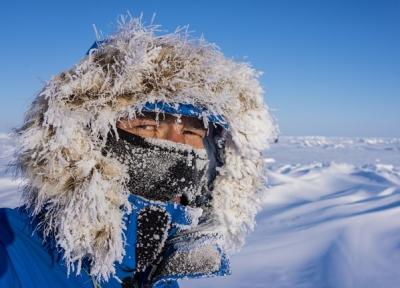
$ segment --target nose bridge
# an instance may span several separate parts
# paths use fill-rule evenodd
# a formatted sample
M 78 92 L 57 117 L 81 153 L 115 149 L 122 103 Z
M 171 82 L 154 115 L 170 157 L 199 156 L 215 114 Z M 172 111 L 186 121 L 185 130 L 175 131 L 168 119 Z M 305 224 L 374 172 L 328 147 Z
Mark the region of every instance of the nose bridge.
M 174 123 L 170 123 L 168 126 L 167 136 L 167 140 L 174 141 L 174 142 L 181 143 L 185 144 L 185 140 L 184 135 L 182 132 L 183 126 L 182 124 Z

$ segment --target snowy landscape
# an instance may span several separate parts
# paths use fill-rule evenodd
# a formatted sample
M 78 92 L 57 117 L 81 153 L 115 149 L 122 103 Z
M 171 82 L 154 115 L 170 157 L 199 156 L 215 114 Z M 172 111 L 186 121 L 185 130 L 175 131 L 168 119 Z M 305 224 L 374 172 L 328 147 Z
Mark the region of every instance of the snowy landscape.
M 225 278 L 219 278 L 188 280 L 181 281 L 181 287 L 368 287 L 399 287 L 400 279 L 400 180 L 400 138 L 346 138 L 324 137 L 282 137 L 265 154 L 265 160 L 268 164 L 267 176 L 269 188 L 263 197 L 263 210 L 258 214 L 256 230 L 248 237 L 245 247 L 238 254 L 231 256 L 232 275 Z M 16 179 L 6 173 L 7 165 L 11 160 L 15 145 L 13 140 L 8 134 L 0 134 L 0 207 L 16 207 L 19 202 L 18 188 L 24 180 Z
M 400 139 L 386 138 L 342 138 L 320 137 L 282 137 L 278 144 L 274 144 L 266 154 L 266 159 L 270 164 L 267 173 L 270 188 L 263 198 L 264 209 L 259 213 L 256 230 L 249 237 L 243 250 L 231 258 L 233 272 L 230 277 L 189 281 L 181 283 L 183 287 L 336 287 L 342 288 L 359 287 L 399 287 L 400 279 L 400 167 Z

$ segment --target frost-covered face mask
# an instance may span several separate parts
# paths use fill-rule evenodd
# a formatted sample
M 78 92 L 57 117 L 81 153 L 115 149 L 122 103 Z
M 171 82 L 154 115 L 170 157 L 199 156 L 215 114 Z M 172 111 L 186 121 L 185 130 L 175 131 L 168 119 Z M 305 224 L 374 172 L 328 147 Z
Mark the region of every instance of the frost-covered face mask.
M 121 129 L 118 129 L 119 139 L 110 134 L 107 141 L 106 150 L 119 161 L 128 166 L 129 181 L 127 186 L 132 194 L 142 196 L 150 200 L 165 201 L 173 200 L 175 196 L 180 196 L 181 204 L 190 204 L 198 196 L 207 192 L 207 172 L 209 164 L 207 153 L 205 149 L 194 149 L 189 145 L 177 143 L 167 140 L 152 138 L 145 138 L 132 134 Z

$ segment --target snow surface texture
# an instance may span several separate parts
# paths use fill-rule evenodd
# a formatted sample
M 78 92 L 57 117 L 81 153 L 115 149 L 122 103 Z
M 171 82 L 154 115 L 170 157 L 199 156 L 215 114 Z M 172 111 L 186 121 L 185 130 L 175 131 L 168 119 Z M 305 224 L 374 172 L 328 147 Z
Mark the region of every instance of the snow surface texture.
M 20 195 L 20 191 L 24 181 L 20 179 L 16 179 L 12 177 L 8 170 L 8 166 L 12 158 L 14 152 L 15 146 L 15 139 L 11 138 L 11 136 L 7 134 L 0 134 L 0 207 L 16 207 L 20 205 L 21 201 Z
M 397 287 L 400 282 L 400 221 L 400 139 L 364 138 L 288 137 L 283 137 L 278 144 L 273 145 L 268 152 L 265 160 L 269 165 L 268 173 L 270 189 L 264 195 L 262 212 L 258 215 L 256 231 L 251 235 L 242 251 L 231 258 L 233 274 L 228 277 L 180 281 L 182 287 L 336 287 L 342 288 L 367 287 Z M 0 207 L 16 207 L 19 202 L 19 195 L 16 191 L 20 181 L 14 181 L 5 174 L 5 166 L 12 154 L 14 145 L 13 141 L 8 135 L 0 134 Z
M 232 275 L 224 278 L 200 279 L 180 282 L 182 287 L 311 287 L 316 288 L 333 287 L 344 288 L 373 287 L 398 288 L 400 280 L 400 139 L 366 138 L 294 137 L 284 137 L 268 151 L 266 161 L 270 164 L 267 172 L 270 188 L 264 196 L 262 212 L 257 216 L 257 225 L 254 233 L 250 235 L 243 250 L 231 258 Z

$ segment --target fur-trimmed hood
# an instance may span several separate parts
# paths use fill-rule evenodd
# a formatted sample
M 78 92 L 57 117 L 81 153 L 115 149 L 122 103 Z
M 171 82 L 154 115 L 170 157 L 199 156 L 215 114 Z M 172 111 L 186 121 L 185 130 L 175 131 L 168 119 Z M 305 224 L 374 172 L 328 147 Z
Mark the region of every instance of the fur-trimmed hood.
M 18 131 L 20 143 L 17 158 L 17 166 L 27 180 L 23 199 L 33 215 L 41 215 L 40 227 L 45 237 L 53 234 L 58 245 L 64 252 L 65 260 L 71 270 L 80 269 L 82 259 L 88 258 L 91 265 L 91 274 L 100 279 L 106 279 L 115 272 L 114 261 L 121 261 L 124 253 L 123 217 L 132 210 L 128 199 L 129 193 L 125 187 L 127 180 L 127 169 L 124 164 L 101 153 L 107 135 L 121 117 L 135 117 L 146 102 L 161 101 L 171 103 L 185 103 L 203 107 L 210 113 L 224 116 L 230 128 L 225 150 L 225 165 L 221 167 L 215 180 L 212 205 L 218 221 L 214 229 L 224 235 L 226 249 L 234 250 L 243 244 L 245 233 L 254 228 L 254 219 L 258 206 L 258 194 L 264 187 L 262 152 L 276 136 L 277 128 L 263 99 L 263 91 L 258 81 L 259 73 L 247 64 L 235 62 L 223 56 L 217 47 L 202 40 L 191 40 L 186 33 L 178 32 L 157 37 L 155 27 L 144 27 L 139 19 L 134 19 L 122 25 L 117 33 L 109 38 L 71 69 L 61 73 L 49 81 L 31 105 L 23 125 Z

